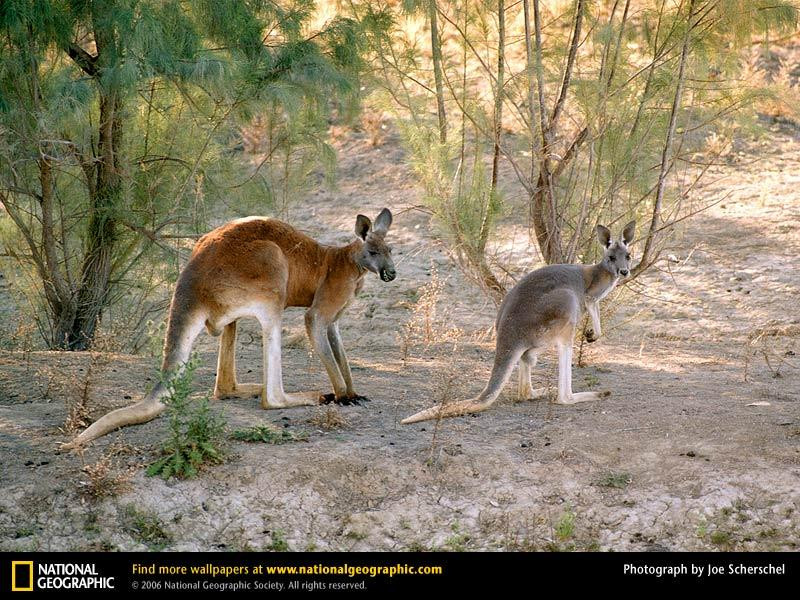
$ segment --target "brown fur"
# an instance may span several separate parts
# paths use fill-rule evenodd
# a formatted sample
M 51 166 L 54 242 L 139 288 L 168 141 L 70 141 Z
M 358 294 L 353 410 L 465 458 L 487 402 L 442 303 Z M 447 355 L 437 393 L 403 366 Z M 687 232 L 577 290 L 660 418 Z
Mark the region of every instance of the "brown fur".
M 264 409 L 314 404 L 328 398 L 318 393 L 287 393 L 283 391 L 280 349 L 282 311 L 288 307 L 308 307 L 305 320 L 308 334 L 327 371 L 334 389 L 333 400 L 346 403 L 361 398 L 354 392 L 349 365 L 340 338 L 337 321 L 350 301 L 361 288 L 366 270 L 374 271 L 385 281 L 394 280 L 395 273 L 388 246 L 384 240 L 392 219 L 390 211 L 383 209 L 373 224 L 366 216 L 358 215 L 355 232 L 362 238 L 342 247 L 323 246 L 286 223 L 265 217 L 252 217 L 230 222 L 198 239 L 188 263 L 179 276 L 171 304 L 162 367 L 165 378 L 182 369 L 189 357 L 194 340 L 204 326 L 213 336 L 221 336 L 214 396 L 218 398 L 261 394 Z M 236 322 L 241 317 L 255 317 L 261 323 L 264 340 L 264 384 L 239 384 L 236 380 L 235 354 Z M 164 383 L 158 384 L 142 402 L 106 414 L 65 447 L 74 448 L 119 427 L 152 419 L 165 409 L 162 399 L 168 392 Z
M 339 314 L 363 282 L 364 270 L 355 265 L 354 258 L 364 245 L 359 239 L 344 247 L 324 246 L 285 223 L 266 218 L 237 221 L 226 224 L 204 236 L 197 242 L 189 262 L 179 278 L 174 300 L 182 304 L 172 307 L 171 313 L 177 310 L 193 313 L 198 310 L 207 313 L 206 324 L 211 335 L 220 335 L 220 323 L 236 307 L 249 302 L 279 303 L 281 307 L 310 307 L 316 302 L 316 309 L 330 319 Z

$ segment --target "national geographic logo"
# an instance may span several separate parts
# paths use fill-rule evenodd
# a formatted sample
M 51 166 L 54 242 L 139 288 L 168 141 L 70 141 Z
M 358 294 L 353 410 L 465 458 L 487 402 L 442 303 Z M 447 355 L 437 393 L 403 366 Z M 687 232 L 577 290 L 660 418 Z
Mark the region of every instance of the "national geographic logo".
M 34 577 L 33 572 L 33 561 L 12 561 L 11 566 L 12 571 L 11 578 L 11 591 L 33 591 L 33 581 Z
M 58 590 L 115 589 L 114 577 L 101 576 L 94 563 L 41 563 L 34 564 L 34 561 L 11 561 L 11 591 L 20 592 L 39 590 Z

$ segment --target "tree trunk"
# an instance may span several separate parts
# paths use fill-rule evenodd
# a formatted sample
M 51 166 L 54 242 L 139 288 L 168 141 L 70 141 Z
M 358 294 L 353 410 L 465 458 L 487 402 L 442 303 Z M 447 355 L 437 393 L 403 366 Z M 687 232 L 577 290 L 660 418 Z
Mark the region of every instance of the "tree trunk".
M 550 167 L 550 143 L 552 123 L 548 124 L 547 110 L 545 100 L 542 55 L 541 22 L 540 8 L 538 0 L 533 0 L 533 44 L 531 39 L 530 14 L 530 0 L 524 0 L 525 39 L 529 85 L 529 105 L 530 132 L 533 140 L 540 139 L 538 148 L 534 141 L 532 152 L 531 183 L 536 179 L 536 185 L 531 187 L 530 208 L 535 237 L 541 253 L 545 261 L 550 264 L 563 262 L 562 255 L 560 230 L 557 219 Z M 538 103 L 534 100 L 534 79 L 536 83 Z M 535 121 L 538 113 L 539 131 L 537 136 Z M 539 175 L 533 177 L 537 166 Z
M 651 220 L 640 262 L 633 270 L 634 277 L 650 266 L 658 258 L 650 258 L 653 253 L 658 254 L 655 250 L 655 240 L 661 221 L 661 211 L 666 184 L 667 176 L 672 166 L 671 154 L 677 122 L 677 118 L 680 111 L 685 78 L 685 68 L 688 57 L 692 31 L 694 26 L 692 22 L 694 15 L 695 0 L 690 0 L 688 9 L 687 28 L 682 47 L 676 85 L 665 142 L 663 147 L 655 200 L 653 207 Z
M 498 43 L 497 66 L 497 87 L 494 100 L 494 141 L 491 180 L 491 187 L 492 193 L 496 193 L 497 184 L 502 133 L 502 117 L 504 86 L 504 73 L 505 69 L 504 62 L 505 36 L 505 13 L 504 0 L 498 0 Z
M 444 144 L 447 138 L 447 126 L 444 100 L 441 43 L 439 37 L 437 9 L 436 0 L 428 0 L 428 9 L 431 32 L 431 43 L 432 57 L 437 104 L 438 121 L 440 137 L 440 142 Z
M 95 192 L 90 201 L 90 212 L 86 238 L 86 249 L 81 269 L 81 276 L 77 299 L 77 312 L 69 337 L 69 350 L 86 350 L 91 346 L 97 326 L 107 301 L 113 254 L 116 240 L 116 213 L 122 193 L 118 152 L 121 141 L 121 101 L 117 93 L 101 90 L 98 145 L 99 159 L 97 163 Z
M 481 252 L 477 252 L 470 261 L 473 267 L 477 272 L 478 278 L 480 282 L 486 289 L 490 297 L 498 306 L 506 294 L 507 290 L 494 274 L 491 270 L 486 260 L 485 253 Z
M 42 248 L 44 256 L 45 273 L 42 273 L 45 297 L 49 306 L 51 315 L 51 330 L 49 344 L 50 348 L 67 349 L 76 313 L 73 291 L 62 275 L 57 254 L 53 210 L 53 199 L 54 192 L 52 166 L 49 159 L 43 153 L 38 162 L 40 185 L 40 197 L 42 236 Z
M 498 175 L 502 136 L 502 114 L 504 95 L 504 78 L 505 66 L 504 62 L 505 44 L 505 5 L 504 0 L 498 0 L 498 44 L 497 67 L 497 81 L 494 102 L 494 141 L 490 187 L 489 197 L 479 235 L 476 266 L 481 280 L 488 290 L 493 300 L 499 305 L 506 293 L 506 289 L 494 275 L 486 261 L 485 251 L 488 241 L 490 229 L 488 220 L 492 205 L 497 196 Z

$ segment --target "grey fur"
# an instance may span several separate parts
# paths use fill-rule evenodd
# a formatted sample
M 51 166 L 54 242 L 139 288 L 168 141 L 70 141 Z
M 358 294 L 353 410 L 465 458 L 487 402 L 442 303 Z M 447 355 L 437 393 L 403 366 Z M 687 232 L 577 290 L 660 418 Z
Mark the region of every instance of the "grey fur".
M 355 233 L 365 241 L 356 259 L 356 263 L 362 268 L 378 274 L 382 280 L 388 282 L 394 280 L 397 275 L 391 254 L 393 249 L 385 241 L 385 236 L 392 222 L 392 213 L 385 207 L 375 219 L 374 226 L 369 218 L 363 215 L 358 215 L 356 220 Z
M 571 377 L 572 343 L 584 306 L 591 317 L 593 329 L 586 338 L 593 342 L 600 336 L 599 301 L 607 295 L 630 270 L 629 244 L 633 239 L 635 224 L 631 221 L 617 241 L 613 240 L 609 230 L 602 225 L 597 228 L 598 239 L 605 249 L 602 260 L 595 265 L 579 265 L 565 264 L 546 266 L 527 275 L 506 295 L 499 308 L 496 323 L 497 339 L 494 363 L 488 384 L 477 398 L 430 408 L 404 419 L 403 424 L 435 418 L 485 411 L 495 402 L 516 364 L 520 363 L 519 391 L 521 399 L 531 399 L 543 396 L 546 390 L 532 390 L 530 383 L 530 369 L 535 365 L 538 354 L 554 346 L 559 350 L 559 386 L 557 404 L 571 404 L 600 398 L 596 392 L 573 393 Z

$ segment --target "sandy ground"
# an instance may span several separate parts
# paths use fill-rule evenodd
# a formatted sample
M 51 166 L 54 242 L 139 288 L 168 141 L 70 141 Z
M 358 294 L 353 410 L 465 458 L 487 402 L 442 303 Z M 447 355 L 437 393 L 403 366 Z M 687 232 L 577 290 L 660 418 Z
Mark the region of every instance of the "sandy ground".
M 697 217 L 673 243 L 670 269 L 650 272 L 606 302 L 605 338 L 583 350 L 582 367 L 574 368 L 574 388 L 611 391 L 600 402 L 564 407 L 544 402 L 514 402 L 512 383 L 494 409 L 480 415 L 401 427 L 399 420 L 439 399 L 477 394 L 488 377 L 493 351 L 491 332 L 495 309 L 451 264 L 432 236 L 428 217 L 413 208 L 419 196 L 394 138 L 373 148 L 365 135 L 355 134 L 341 142 L 339 189 L 318 192 L 293 208 L 289 218 L 326 242 L 347 242 L 357 211 L 373 215 L 386 205 L 396 213 L 392 234 L 399 276 L 392 284 L 371 277 L 341 322 L 358 392 L 372 398 L 369 404 L 339 408 L 346 425 L 329 431 L 318 425 L 322 407 L 263 412 L 256 399 L 219 402 L 230 429 L 268 421 L 308 435 L 305 441 L 275 446 L 229 441 L 227 460 L 187 482 L 145 477 L 142 465 L 153 460 L 166 433 L 166 419 L 112 433 L 81 455 L 54 453 L 66 415 L 66 402 L 86 394 L 92 418 L 139 397 L 155 377 L 154 360 L 130 355 L 38 352 L 0 352 L 0 550 L 166 549 L 171 550 L 418 550 L 422 549 L 585 550 L 794 550 L 800 541 L 800 319 L 797 296 L 800 282 L 800 138 L 794 129 L 776 125 L 770 142 L 754 143 L 709 174 L 707 185 L 695 192 L 705 200 L 727 199 Z M 286 389 L 328 389 L 325 371 L 301 340 L 302 312 L 290 309 L 285 322 L 284 371 Z M 414 313 L 420 287 L 430 282 L 432 267 L 442 282 L 433 340 L 415 338 L 404 361 L 401 330 Z M 105 455 L 113 455 L 117 470 L 135 469 L 126 492 L 101 500 L 86 498 L 83 467 Z M 257 382 L 261 367 L 260 340 L 252 323 L 240 335 L 239 379 Z M 506 228 L 502 258 L 522 272 L 536 263 L 519 229 Z M 213 387 L 216 340 L 204 335 L 197 347 L 202 360 L 194 385 L 201 394 Z M 534 386 L 555 384 L 554 356 L 546 355 L 534 373 Z M 445 341 L 444 329 L 460 327 L 458 342 Z

